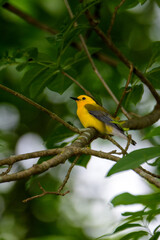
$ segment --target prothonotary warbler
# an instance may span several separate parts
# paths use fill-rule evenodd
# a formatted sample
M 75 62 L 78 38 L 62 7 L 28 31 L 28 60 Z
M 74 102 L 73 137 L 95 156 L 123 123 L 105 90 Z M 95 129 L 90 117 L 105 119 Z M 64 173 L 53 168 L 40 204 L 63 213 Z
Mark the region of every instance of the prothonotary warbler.
M 106 109 L 97 104 L 91 97 L 84 95 L 80 95 L 80 96 L 76 98 L 74 97 L 70 97 L 77 102 L 77 114 L 82 124 L 85 128 L 89 127 L 93 127 L 99 132 L 102 134 L 106 134 L 118 136 L 128 140 L 127 136 L 125 135 L 123 130 L 120 126 L 115 123 L 114 124 L 114 119 L 110 116 Z M 134 145 L 137 143 L 133 140 L 131 140 L 131 143 Z

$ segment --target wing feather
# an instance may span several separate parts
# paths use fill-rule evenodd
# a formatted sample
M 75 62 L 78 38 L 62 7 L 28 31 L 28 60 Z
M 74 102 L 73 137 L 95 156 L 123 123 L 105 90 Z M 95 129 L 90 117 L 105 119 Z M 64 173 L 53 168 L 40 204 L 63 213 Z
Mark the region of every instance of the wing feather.
M 114 120 L 103 107 L 89 104 L 86 104 L 85 107 L 90 114 L 99 120 L 107 124 L 108 125 L 113 127 L 118 130 L 122 133 L 123 133 L 123 129 L 119 126 L 116 124 L 112 122 Z

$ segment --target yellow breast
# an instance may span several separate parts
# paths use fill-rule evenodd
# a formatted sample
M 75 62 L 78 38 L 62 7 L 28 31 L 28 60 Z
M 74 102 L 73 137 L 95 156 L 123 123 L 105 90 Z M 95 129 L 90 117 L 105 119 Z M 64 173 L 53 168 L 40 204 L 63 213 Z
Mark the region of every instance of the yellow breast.
M 93 127 L 98 131 L 103 134 L 106 132 L 106 127 L 104 123 L 97 119 L 89 113 L 85 107 L 83 105 L 81 108 L 80 106 L 77 110 L 77 114 L 82 124 L 85 128 L 89 127 Z

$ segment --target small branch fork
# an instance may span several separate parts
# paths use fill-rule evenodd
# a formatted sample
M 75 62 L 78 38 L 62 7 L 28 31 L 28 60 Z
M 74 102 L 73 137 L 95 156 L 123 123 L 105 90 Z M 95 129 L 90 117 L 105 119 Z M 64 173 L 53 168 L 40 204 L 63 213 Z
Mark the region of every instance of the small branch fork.
M 21 202 L 25 203 L 36 198 L 39 198 L 49 194 L 64 196 L 70 192 L 69 190 L 63 193 L 60 192 L 64 189 L 64 188 L 68 181 L 72 170 L 75 165 L 77 162 L 79 158 L 79 156 L 77 156 L 69 168 L 67 173 L 62 184 L 59 188 L 57 192 L 47 191 L 42 187 L 40 183 L 38 183 L 39 187 L 42 192 L 42 193 L 31 197 L 24 200 Z
M 61 193 L 57 191 L 58 192 L 51 191 L 47 191 L 42 187 L 40 183 L 38 183 L 39 187 L 42 192 L 42 193 L 28 198 L 23 200 L 22 202 L 24 203 L 28 203 L 27 202 L 37 198 L 43 197 L 43 196 L 51 194 L 53 195 L 57 195 L 64 196 L 70 192 L 68 191 L 67 191 L 63 193 Z

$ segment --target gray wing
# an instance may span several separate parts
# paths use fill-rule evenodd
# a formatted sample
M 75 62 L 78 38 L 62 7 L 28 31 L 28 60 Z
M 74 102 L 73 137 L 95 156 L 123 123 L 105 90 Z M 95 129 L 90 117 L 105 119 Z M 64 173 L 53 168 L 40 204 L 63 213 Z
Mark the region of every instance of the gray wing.
M 123 133 L 123 129 L 121 127 L 111 121 L 114 121 L 109 115 L 106 110 L 102 107 L 99 108 L 99 106 L 97 107 L 98 106 L 94 106 L 90 104 L 86 104 L 85 107 L 91 115 L 98 119 L 99 120 L 117 129 L 118 130 L 122 133 Z

